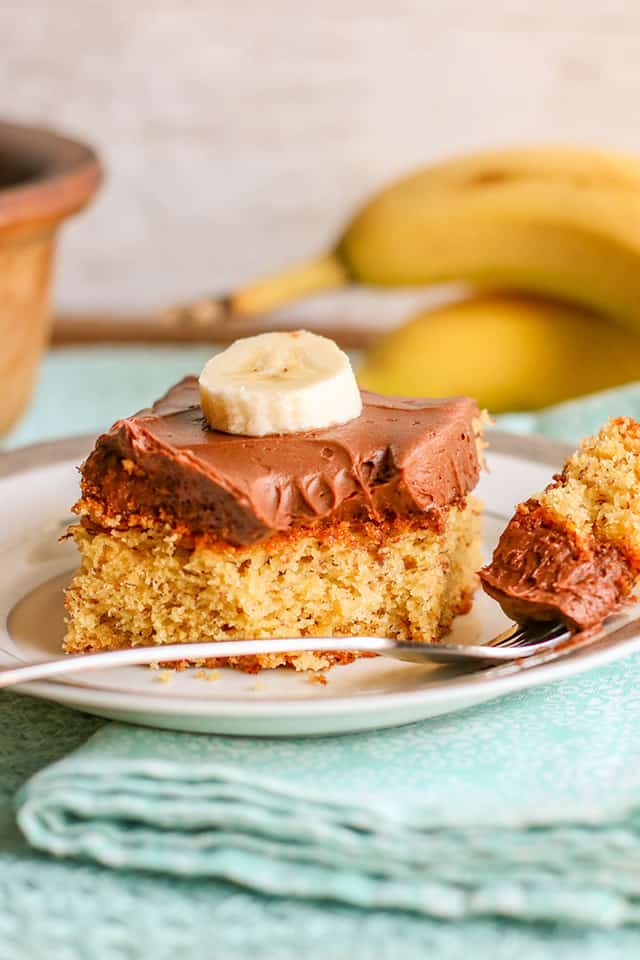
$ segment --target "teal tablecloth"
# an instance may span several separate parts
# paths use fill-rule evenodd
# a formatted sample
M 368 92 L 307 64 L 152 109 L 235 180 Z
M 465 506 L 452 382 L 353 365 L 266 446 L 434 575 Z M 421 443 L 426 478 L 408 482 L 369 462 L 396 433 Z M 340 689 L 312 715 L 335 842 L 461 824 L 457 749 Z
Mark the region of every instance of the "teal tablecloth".
M 160 733 L 100 722 L 58 707 L 8 694 L 0 696 L 0 750 L 3 772 L 0 794 L 0 960 L 163 957 L 368 958 L 579 958 L 639 957 L 640 866 L 639 657 L 594 673 L 404 729 L 313 741 L 250 741 Z M 33 409 L 11 439 L 11 444 L 98 428 L 154 398 L 170 381 L 190 369 L 198 369 L 207 351 L 118 350 L 50 355 Z M 536 417 L 517 417 L 517 428 L 570 436 L 590 428 L 607 414 L 640 411 L 640 391 L 631 387 Z M 20 793 L 20 822 L 36 845 L 83 860 L 61 860 L 28 847 L 16 828 L 13 806 L 16 789 L 38 771 Z M 128 869 L 110 870 L 99 863 L 118 864 Z M 97 730 L 89 744 L 68 756 Z

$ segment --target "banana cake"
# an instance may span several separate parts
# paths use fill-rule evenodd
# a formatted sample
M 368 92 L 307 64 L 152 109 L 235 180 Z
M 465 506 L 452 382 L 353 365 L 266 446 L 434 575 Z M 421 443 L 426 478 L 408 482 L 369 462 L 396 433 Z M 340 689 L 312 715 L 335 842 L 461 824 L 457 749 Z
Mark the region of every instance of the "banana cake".
M 374 634 L 421 641 L 435 641 L 448 630 L 455 616 L 470 609 L 479 561 L 480 505 L 471 494 L 479 477 L 481 417 L 473 399 L 399 399 L 358 391 L 357 414 L 343 423 L 312 427 L 303 419 L 288 433 L 276 415 L 294 375 L 290 359 L 276 376 L 273 367 L 259 375 L 269 381 L 271 411 L 282 432 L 248 436 L 236 422 L 233 433 L 214 428 L 203 412 L 203 378 L 186 377 L 150 408 L 119 421 L 99 439 L 82 468 L 81 498 L 74 508 L 80 520 L 72 529 L 82 562 L 66 592 L 68 627 L 64 647 L 69 654 L 151 644 L 267 637 Z M 277 654 L 206 662 L 252 670 L 284 664 L 301 669 L 319 669 L 354 659 L 337 645 L 334 653 Z M 246 405 L 260 364 L 252 363 L 234 382 Z M 316 422 L 326 417 L 315 401 Z M 287 397 L 287 417 L 296 406 Z
M 621 417 L 609 421 L 596 436 L 585 439 L 580 449 L 568 458 L 563 470 L 543 492 L 519 505 L 499 541 L 490 564 L 479 572 L 485 591 L 500 603 L 507 615 L 520 622 L 531 620 L 560 620 L 576 631 L 596 627 L 630 598 L 640 575 L 640 424 L 630 418 Z

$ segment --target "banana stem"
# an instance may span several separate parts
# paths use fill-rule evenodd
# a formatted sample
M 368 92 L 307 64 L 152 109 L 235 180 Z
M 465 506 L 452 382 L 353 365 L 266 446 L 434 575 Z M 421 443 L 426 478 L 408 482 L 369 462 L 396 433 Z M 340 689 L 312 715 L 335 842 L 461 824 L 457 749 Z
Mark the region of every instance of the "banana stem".
M 302 262 L 280 272 L 263 278 L 235 291 L 226 298 L 229 316 L 250 316 L 271 311 L 290 302 L 320 291 L 334 289 L 346 285 L 350 280 L 346 269 L 335 253 L 328 253 Z
M 350 282 L 349 274 L 336 253 L 328 253 L 297 264 L 281 272 L 267 276 L 235 291 L 226 296 L 207 298 L 173 307 L 162 315 L 164 325 L 169 329 L 177 329 L 181 331 L 207 331 L 208 336 L 235 318 L 244 318 L 266 313 L 293 301 L 319 291 L 339 288 Z

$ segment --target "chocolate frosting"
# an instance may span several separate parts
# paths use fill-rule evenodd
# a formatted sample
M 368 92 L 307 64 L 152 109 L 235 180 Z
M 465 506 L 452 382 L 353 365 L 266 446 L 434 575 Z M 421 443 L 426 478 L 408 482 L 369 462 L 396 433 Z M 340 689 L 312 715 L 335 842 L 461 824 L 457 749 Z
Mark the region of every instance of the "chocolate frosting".
M 579 541 L 574 533 L 562 526 L 534 499 L 520 505 L 502 535 L 494 552 L 492 562 L 479 573 L 485 592 L 498 601 L 507 615 L 520 623 L 530 620 L 561 620 L 573 629 L 582 630 L 599 625 L 631 592 L 635 579 L 628 562 L 620 550 L 593 537 L 586 541 Z
M 323 521 L 361 518 L 377 521 L 387 517 L 429 515 L 437 525 L 450 504 L 463 500 L 478 480 L 479 467 L 472 421 L 479 414 L 475 402 L 467 398 L 425 400 L 390 398 L 363 392 L 363 414 L 344 425 L 302 433 L 255 438 L 227 434 L 210 429 L 201 412 L 197 379 L 191 375 L 179 383 L 151 408 L 118 422 L 97 441 L 96 448 L 83 466 L 83 497 L 109 516 L 135 522 L 136 515 L 180 523 L 194 534 L 211 533 L 234 544 L 250 544 L 296 525 Z

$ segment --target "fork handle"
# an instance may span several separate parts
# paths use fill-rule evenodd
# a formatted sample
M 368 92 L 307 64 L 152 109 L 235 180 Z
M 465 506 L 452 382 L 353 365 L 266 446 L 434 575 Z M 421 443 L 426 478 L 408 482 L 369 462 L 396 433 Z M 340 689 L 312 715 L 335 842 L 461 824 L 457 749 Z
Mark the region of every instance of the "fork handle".
M 382 637 L 360 636 L 356 637 L 302 637 L 275 639 L 220 641 L 144 646 L 120 650 L 65 656 L 50 660 L 0 670 L 0 689 L 27 682 L 46 679 L 58 675 L 97 669 L 150 664 L 158 661 L 173 662 L 186 659 L 195 660 L 213 657 L 248 656 L 257 654 L 336 651 L 383 653 L 395 649 L 396 645 L 392 640 Z

